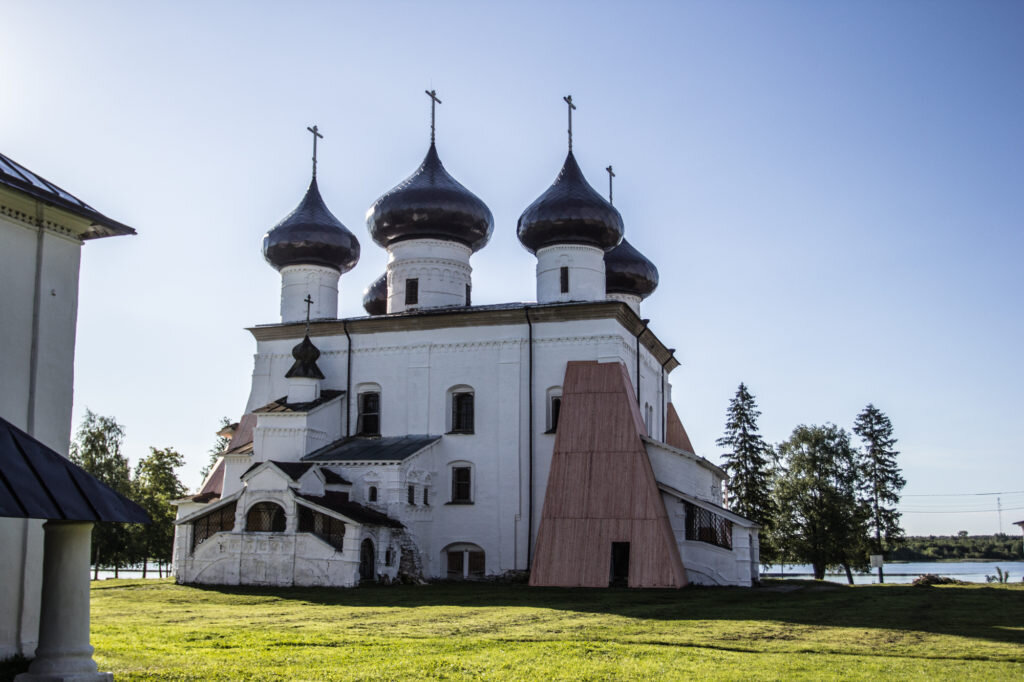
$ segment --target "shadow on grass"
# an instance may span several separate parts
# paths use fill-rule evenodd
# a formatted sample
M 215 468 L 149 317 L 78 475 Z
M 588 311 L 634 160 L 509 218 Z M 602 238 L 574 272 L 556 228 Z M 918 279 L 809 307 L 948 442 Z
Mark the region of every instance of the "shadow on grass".
M 525 585 L 499 585 L 484 583 L 442 583 L 423 586 L 391 586 L 373 585 L 353 589 L 335 588 L 275 588 L 194 586 L 181 588 L 210 594 L 248 596 L 360 608 L 410 608 L 451 606 L 477 609 L 517 607 L 609 614 L 642 620 L 683 621 L 761 620 L 799 625 L 872 629 L 879 628 L 986 639 L 995 642 L 1024 644 L 1024 589 L 1013 587 L 953 586 L 923 588 L 906 585 L 861 586 L 851 587 L 802 581 L 797 590 L 780 591 L 772 587 L 747 589 L 690 587 L 679 590 L 532 588 Z

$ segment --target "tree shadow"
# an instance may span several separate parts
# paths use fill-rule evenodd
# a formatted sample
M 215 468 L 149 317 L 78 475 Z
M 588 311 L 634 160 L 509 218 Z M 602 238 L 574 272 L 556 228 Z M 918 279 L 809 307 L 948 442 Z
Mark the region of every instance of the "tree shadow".
M 797 625 L 867 629 L 885 629 L 983 639 L 991 642 L 1024 644 L 1024 590 L 1019 587 L 874 585 L 848 586 L 800 580 L 796 590 L 765 588 L 708 588 L 693 586 L 678 590 L 607 588 L 549 588 L 487 583 L 436 583 L 427 585 L 365 586 L 357 588 L 271 588 L 212 586 L 193 586 L 187 589 L 226 595 L 242 595 L 302 602 L 316 605 L 361 608 L 410 608 L 449 606 L 479 609 L 502 607 L 536 608 L 617 615 L 642 621 L 733 621 L 759 620 Z

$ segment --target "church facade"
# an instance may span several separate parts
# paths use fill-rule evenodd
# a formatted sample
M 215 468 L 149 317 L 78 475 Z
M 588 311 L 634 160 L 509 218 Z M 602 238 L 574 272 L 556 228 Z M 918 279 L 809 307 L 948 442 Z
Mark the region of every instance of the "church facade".
M 641 302 L 657 287 L 658 269 L 626 241 L 620 212 L 589 185 L 570 150 L 556 181 L 519 217 L 518 238 L 537 258 L 537 302 L 473 306 L 471 255 L 487 244 L 495 224 L 487 206 L 452 177 L 442 164 L 432 137 L 425 160 L 409 178 L 376 201 L 366 216 L 370 235 L 389 255 L 387 271 L 364 292 L 365 317 L 337 319 L 339 282 L 359 259 L 360 241 L 326 209 L 315 176 L 299 206 L 264 237 L 263 255 L 281 274 L 281 321 L 250 328 L 257 345 L 250 396 L 241 419 L 224 432 L 232 440 L 198 495 L 179 500 L 173 563 L 182 583 L 351 586 L 375 580 L 476 579 L 530 570 L 531 585 L 680 587 L 688 583 L 749 585 L 758 578 L 757 526 L 723 507 L 724 471 L 696 454 L 672 404 L 669 375 L 679 362 L 640 315 Z

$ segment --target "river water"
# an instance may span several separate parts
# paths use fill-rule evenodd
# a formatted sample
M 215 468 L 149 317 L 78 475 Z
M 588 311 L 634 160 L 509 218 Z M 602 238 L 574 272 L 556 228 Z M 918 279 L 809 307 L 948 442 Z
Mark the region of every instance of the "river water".
M 928 562 L 886 563 L 883 567 L 885 583 L 902 584 L 911 583 L 916 577 L 927 573 L 945 576 L 972 583 L 986 583 L 986 576 L 996 576 L 996 566 L 1010 574 L 1009 582 L 1020 583 L 1024 577 L 1024 561 L 992 561 L 988 562 Z M 810 579 L 814 577 L 811 565 L 787 564 L 783 566 L 761 566 L 761 578 L 791 578 Z M 854 572 L 854 583 L 859 584 L 878 583 L 877 568 L 864 574 Z M 845 571 L 826 573 L 825 580 L 833 582 L 848 583 Z

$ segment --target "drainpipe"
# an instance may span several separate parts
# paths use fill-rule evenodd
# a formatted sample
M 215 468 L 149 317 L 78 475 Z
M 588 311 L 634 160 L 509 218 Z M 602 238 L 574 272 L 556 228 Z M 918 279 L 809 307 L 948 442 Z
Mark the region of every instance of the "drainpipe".
M 640 338 L 647 329 L 650 319 L 645 318 L 641 320 L 643 326 L 636 337 L 636 398 L 639 406 L 642 406 L 640 395 L 640 371 L 641 367 L 640 356 Z
M 533 387 L 533 329 L 530 314 L 530 306 L 525 306 L 524 310 L 528 327 L 528 420 L 529 424 L 528 433 L 528 446 L 529 450 L 528 463 L 528 530 L 527 565 L 528 571 L 532 566 L 532 537 L 534 514 L 534 478 L 533 474 L 534 456 L 534 430 Z
M 668 349 L 668 358 L 661 365 L 661 418 L 662 436 L 661 441 L 665 443 L 667 435 L 667 419 L 665 395 L 665 384 L 666 374 L 665 367 L 672 358 L 676 349 Z
M 347 324 L 347 320 L 342 320 L 343 329 L 347 339 L 347 359 L 346 382 L 346 391 L 344 403 L 346 411 L 345 420 L 345 432 L 346 438 L 351 436 L 350 428 L 351 414 L 351 379 L 352 357 L 352 343 Z

